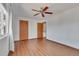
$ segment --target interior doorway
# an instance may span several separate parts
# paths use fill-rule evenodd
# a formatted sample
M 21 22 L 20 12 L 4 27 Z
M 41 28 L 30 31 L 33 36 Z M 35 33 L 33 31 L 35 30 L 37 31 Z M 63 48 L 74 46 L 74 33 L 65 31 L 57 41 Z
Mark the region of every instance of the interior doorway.
M 28 21 L 20 20 L 20 40 L 28 40 Z
M 46 22 L 41 22 L 43 23 L 37 23 L 37 37 L 38 39 L 42 39 L 46 38 Z

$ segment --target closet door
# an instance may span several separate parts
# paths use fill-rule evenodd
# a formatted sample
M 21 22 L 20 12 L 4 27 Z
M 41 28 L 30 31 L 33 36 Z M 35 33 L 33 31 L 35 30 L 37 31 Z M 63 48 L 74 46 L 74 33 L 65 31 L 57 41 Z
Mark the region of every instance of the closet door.
M 43 24 L 44 25 L 43 23 L 37 23 L 37 38 L 40 39 L 44 38 L 43 32 L 44 28 Z
M 21 20 L 20 23 L 20 40 L 27 40 L 28 38 L 28 21 L 25 21 Z

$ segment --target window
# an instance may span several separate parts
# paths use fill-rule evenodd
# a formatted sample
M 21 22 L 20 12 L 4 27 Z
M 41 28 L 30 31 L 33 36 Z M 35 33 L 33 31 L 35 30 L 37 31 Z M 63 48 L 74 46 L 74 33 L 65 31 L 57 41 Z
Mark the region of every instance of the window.
M 4 12 L 6 11 L 0 8 L 1 9 L 0 12 L 0 37 L 6 35 L 8 32 L 8 20 L 7 16 L 8 16 L 6 12 Z

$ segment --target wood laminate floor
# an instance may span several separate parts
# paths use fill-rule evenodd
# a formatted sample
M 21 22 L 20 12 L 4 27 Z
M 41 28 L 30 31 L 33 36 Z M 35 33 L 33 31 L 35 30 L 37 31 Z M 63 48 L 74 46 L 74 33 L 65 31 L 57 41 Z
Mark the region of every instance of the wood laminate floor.
M 9 56 L 79 56 L 79 50 L 77 50 L 73 48 L 68 47 L 54 42 L 52 41 L 47 40 L 43 39 L 45 40 L 42 40 L 38 39 L 40 40 L 36 39 L 32 39 L 34 40 L 21 41 L 15 42 L 15 52 L 14 53 L 10 53 Z

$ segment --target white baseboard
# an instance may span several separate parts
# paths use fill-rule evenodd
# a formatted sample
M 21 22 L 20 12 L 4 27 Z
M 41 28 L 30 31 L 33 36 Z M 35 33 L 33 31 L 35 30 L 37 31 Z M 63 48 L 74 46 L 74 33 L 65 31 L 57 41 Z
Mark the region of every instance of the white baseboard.
M 62 42 L 54 39 L 48 38 L 46 39 L 52 41 L 53 41 L 58 43 L 64 45 L 74 48 L 79 50 L 79 47 L 77 47 L 73 45 Z

